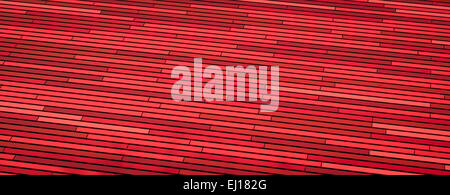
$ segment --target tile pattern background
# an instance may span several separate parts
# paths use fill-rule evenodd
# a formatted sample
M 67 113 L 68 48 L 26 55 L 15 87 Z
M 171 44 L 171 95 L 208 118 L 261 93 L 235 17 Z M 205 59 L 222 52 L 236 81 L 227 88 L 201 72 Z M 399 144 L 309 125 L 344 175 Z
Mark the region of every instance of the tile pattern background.
M 240 0 L 163 0 L 0 0 L 0 174 L 275 174 L 450 174 L 450 3 L 445 0 L 426 1 L 412 0 L 315 0 Z M 205 65 L 280 65 L 280 109 L 273 113 L 259 113 L 260 104 L 248 102 L 174 102 L 169 95 L 173 81 L 170 77 L 171 68 L 178 65 L 193 66 L 193 57 L 202 57 Z

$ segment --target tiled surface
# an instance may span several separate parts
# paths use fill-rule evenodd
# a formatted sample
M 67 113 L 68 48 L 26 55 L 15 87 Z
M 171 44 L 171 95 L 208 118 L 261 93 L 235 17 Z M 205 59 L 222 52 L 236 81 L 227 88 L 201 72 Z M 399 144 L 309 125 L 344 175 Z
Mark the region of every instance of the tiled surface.
M 450 174 L 450 4 L 444 0 L 434 1 L 402 0 L 389 1 L 377 0 L 320 0 L 316 1 L 296 0 L 220 0 L 163 0 L 22 0 L 0 1 L 0 174 Z M 202 57 L 205 65 L 280 65 L 280 109 L 272 113 L 259 113 L 259 104 L 228 102 L 204 103 L 200 102 L 178 103 L 170 99 L 170 89 L 174 81 L 170 79 L 171 69 L 177 65 L 192 66 L 194 57 Z

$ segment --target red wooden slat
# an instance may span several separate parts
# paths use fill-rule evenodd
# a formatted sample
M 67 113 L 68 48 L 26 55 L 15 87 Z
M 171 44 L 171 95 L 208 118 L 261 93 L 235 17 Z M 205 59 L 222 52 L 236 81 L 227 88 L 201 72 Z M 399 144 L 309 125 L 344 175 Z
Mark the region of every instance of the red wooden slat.
M 297 0 L 151 1 L 100 1 L 56 0 L 50 1 L 0 0 L 0 174 L 182 174 L 186 175 L 221 174 L 261 175 L 268 174 L 431 174 L 450 175 L 450 4 L 442 1 L 419 2 L 375 0 Z M 177 102 L 171 99 L 171 88 L 175 81 L 171 76 L 171 69 L 180 65 L 192 68 L 195 57 L 203 58 L 203 66 L 280 66 L 280 99 L 278 111 L 270 113 L 260 112 L 260 102 Z

